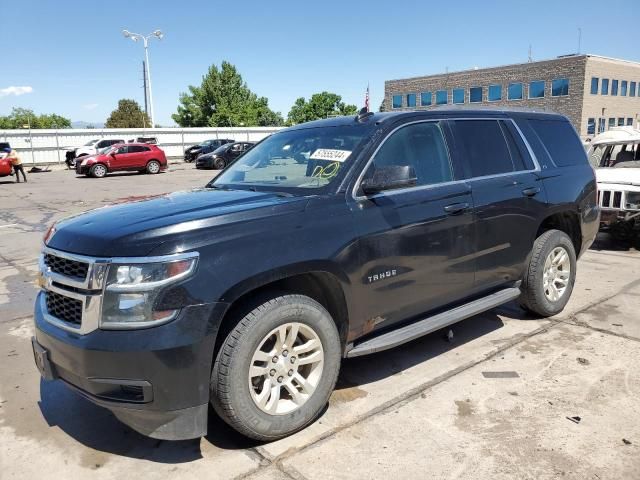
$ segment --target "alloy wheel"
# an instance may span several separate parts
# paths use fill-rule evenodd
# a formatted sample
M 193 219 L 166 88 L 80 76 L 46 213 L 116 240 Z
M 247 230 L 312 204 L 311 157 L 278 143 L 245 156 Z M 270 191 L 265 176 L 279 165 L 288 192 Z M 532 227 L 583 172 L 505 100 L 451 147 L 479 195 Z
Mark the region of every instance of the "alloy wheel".
M 557 301 L 563 296 L 567 289 L 571 273 L 571 264 L 568 252 L 562 246 L 557 246 L 550 252 L 545 261 L 543 277 L 543 283 L 544 293 L 547 299 L 553 302 Z

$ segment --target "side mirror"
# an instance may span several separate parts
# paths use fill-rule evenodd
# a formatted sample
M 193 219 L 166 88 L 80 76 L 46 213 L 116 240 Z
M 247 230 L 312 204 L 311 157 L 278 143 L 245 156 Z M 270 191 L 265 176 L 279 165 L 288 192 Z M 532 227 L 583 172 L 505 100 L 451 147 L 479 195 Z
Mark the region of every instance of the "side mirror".
M 414 168 L 410 166 L 398 166 L 394 165 L 377 168 L 374 171 L 372 176 L 362 181 L 361 187 L 363 192 L 367 195 L 375 194 L 387 190 L 412 187 L 417 185 L 417 178 Z

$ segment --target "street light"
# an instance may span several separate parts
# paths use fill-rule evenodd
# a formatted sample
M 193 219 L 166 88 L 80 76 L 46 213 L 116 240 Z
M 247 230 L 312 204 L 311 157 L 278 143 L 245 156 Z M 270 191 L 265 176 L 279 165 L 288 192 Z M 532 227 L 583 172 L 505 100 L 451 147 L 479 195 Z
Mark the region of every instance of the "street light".
M 131 38 L 135 43 L 139 40 L 143 40 L 145 52 L 147 83 L 149 91 L 149 96 L 150 112 L 152 128 L 155 126 L 154 115 L 154 111 L 152 93 L 150 70 L 148 51 L 148 39 L 154 37 L 160 40 L 163 38 L 164 34 L 160 30 L 156 30 L 147 36 L 130 32 L 127 30 L 123 30 L 123 34 L 125 38 Z

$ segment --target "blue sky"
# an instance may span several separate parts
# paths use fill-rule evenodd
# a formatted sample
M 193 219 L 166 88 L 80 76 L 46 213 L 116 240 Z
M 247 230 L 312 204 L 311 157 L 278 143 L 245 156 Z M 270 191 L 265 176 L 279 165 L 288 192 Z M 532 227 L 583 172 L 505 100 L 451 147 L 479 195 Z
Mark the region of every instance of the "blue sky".
M 633 39 L 640 19 L 640 1 L 618 1 L 475 1 L 459 0 L 455 2 L 322 0 L 313 2 L 284 0 L 223 2 L 217 1 L 57 1 L 1 0 L 0 55 L 3 67 L 0 76 L 0 114 L 6 114 L 15 106 L 31 108 L 38 113 L 58 113 L 76 120 L 103 122 L 120 98 L 133 98 L 142 103 L 141 73 L 142 45 L 123 38 L 121 29 L 147 34 L 159 27 L 166 35 L 162 41 L 151 44 L 150 55 L 156 122 L 165 125 L 173 125 L 170 115 L 176 110 L 179 94 L 190 84 L 198 84 L 209 65 L 227 60 L 236 65 L 252 91 L 268 98 L 272 108 L 285 116 L 296 98 L 324 90 L 340 93 L 345 101 L 362 106 L 365 87 L 370 83 L 372 108 L 377 109 L 383 96 L 384 80 L 425 74 L 526 61 L 530 43 L 534 59 L 545 59 L 577 51 L 577 28 L 582 27 L 582 52 L 640 61 L 640 51 Z

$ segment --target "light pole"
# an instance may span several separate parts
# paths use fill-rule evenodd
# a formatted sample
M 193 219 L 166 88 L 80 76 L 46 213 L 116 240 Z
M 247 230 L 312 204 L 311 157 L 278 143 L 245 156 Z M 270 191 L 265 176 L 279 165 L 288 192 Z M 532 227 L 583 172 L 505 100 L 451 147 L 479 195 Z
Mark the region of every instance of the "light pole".
M 154 111 L 152 93 L 151 80 L 149 59 L 148 52 L 148 42 L 149 38 L 155 37 L 160 40 L 163 38 L 163 34 L 160 30 L 156 30 L 147 36 L 130 32 L 127 30 L 123 30 L 123 34 L 125 38 L 130 38 L 134 41 L 143 40 L 144 50 L 145 50 L 146 72 L 147 77 L 146 82 L 148 87 L 149 95 L 150 112 L 152 128 L 155 126 L 154 115 Z

